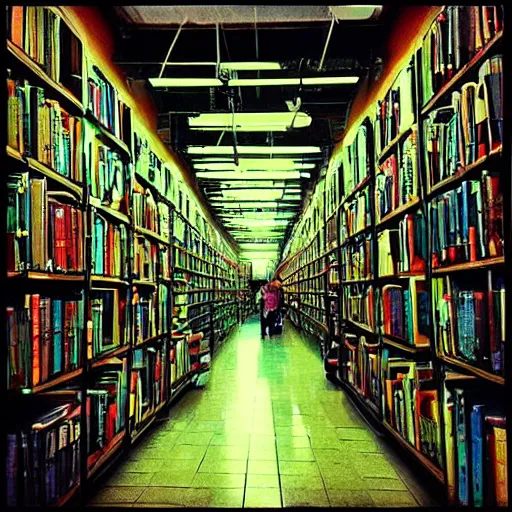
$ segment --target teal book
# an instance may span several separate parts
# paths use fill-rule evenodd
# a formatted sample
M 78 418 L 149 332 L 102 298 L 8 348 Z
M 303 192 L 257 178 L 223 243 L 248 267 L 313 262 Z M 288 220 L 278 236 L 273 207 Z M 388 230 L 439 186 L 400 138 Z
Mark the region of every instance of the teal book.
M 62 371 L 62 304 L 62 300 L 55 300 L 52 302 L 53 326 L 53 374 L 56 374 Z
M 478 507 L 484 507 L 484 502 L 483 486 L 484 478 L 483 472 L 484 470 L 484 425 L 485 405 L 473 405 L 470 416 L 471 432 L 471 449 L 472 471 L 471 477 L 473 500 L 473 506 Z

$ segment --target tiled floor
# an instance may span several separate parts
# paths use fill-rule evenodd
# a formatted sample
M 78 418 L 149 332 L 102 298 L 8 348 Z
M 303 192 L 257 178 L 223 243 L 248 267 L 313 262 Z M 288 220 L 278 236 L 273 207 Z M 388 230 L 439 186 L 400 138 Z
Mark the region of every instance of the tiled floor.
M 326 380 L 317 347 L 287 324 L 282 339 L 260 341 L 258 319 L 252 318 L 234 333 L 216 357 L 208 385 L 202 390 L 191 390 L 170 410 L 170 419 L 152 430 L 119 467 L 114 475 L 91 501 L 90 505 L 132 507 L 266 507 L 299 506 L 404 507 L 431 506 L 436 504 L 422 487 L 410 468 L 403 463 L 385 441 L 377 437 L 360 417 L 345 394 Z

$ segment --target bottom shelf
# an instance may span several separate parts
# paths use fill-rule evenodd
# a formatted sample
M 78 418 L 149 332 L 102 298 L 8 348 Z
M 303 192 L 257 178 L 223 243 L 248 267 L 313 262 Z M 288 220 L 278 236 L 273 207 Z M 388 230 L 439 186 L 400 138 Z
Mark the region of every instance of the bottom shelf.
M 394 438 L 412 454 L 416 457 L 419 461 L 439 482 L 444 484 L 444 474 L 442 469 L 438 467 L 424 455 L 420 452 L 403 438 L 385 419 L 382 423 L 387 430 L 391 433 Z
M 92 454 L 88 458 L 88 478 L 91 478 L 105 463 L 114 453 L 121 445 L 125 435 L 125 431 L 123 430 L 111 439 L 107 447 Z
M 342 384 L 345 389 L 349 390 L 350 393 L 365 409 L 367 411 L 371 414 L 373 420 L 380 424 L 381 423 L 380 412 L 377 406 L 372 402 L 362 395 L 361 392 L 349 383 L 338 376 L 338 379 Z
M 59 507 L 63 506 L 65 505 L 75 497 L 78 492 L 80 488 L 80 482 L 77 482 L 64 496 L 61 497 L 55 502 L 54 506 Z
M 132 432 L 131 433 L 130 438 L 131 436 L 131 442 L 132 444 L 146 431 L 148 427 L 152 424 L 156 417 L 156 410 L 142 422 L 142 426 Z

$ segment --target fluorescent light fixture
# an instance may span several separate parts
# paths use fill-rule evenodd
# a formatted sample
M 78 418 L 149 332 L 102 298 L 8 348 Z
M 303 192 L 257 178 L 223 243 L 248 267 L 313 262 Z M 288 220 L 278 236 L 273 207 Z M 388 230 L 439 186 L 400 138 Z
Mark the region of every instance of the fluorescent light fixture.
M 224 62 L 220 64 L 220 69 L 223 70 L 241 71 L 260 70 L 281 70 L 281 65 L 277 62 Z
M 296 180 L 301 177 L 299 171 L 249 171 L 245 172 L 225 171 L 210 172 L 206 171 L 200 171 L 195 174 L 199 178 L 203 178 L 219 180 L 241 180 L 245 181 L 250 180 L 263 180 L 267 179 L 272 180 Z
M 282 199 L 286 201 L 287 200 L 299 200 L 302 198 L 301 195 L 297 194 L 293 194 L 287 195 L 285 194 Z
M 193 163 L 193 167 L 196 169 L 205 170 L 236 170 L 242 171 L 251 170 L 261 170 L 284 171 L 299 169 L 313 169 L 316 165 L 312 163 L 295 162 L 291 159 L 240 159 L 238 167 L 234 162 Z
M 228 220 L 241 220 L 251 218 L 264 218 L 268 219 L 291 218 L 295 216 L 295 212 L 278 211 L 280 212 L 250 212 L 246 211 L 241 214 L 237 214 L 233 212 L 228 212 L 224 213 L 220 212 L 217 212 L 217 215 Z
M 260 231 L 256 232 L 250 231 L 245 231 L 232 230 L 228 231 L 235 237 L 248 238 L 282 238 L 285 231 Z
M 249 251 L 247 252 L 242 252 L 241 254 L 242 258 L 247 259 L 260 259 L 258 260 L 265 259 L 277 259 L 279 255 L 278 251 L 273 252 L 269 251 L 253 252 L 255 251 Z
M 304 154 L 321 153 L 321 148 L 313 146 L 237 146 L 237 152 L 239 155 L 246 154 L 271 154 L 275 155 L 280 154 L 288 154 L 286 155 L 297 154 L 301 155 Z M 189 154 L 204 155 L 233 155 L 234 151 L 232 146 L 190 146 L 186 149 Z
M 258 199 L 263 201 L 268 200 L 280 199 L 283 194 L 283 189 L 273 189 L 257 191 L 249 190 L 229 190 L 223 189 L 222 193 L 225 198 L 240 199 Z
M 382 6 L 374 5 L 348 5 L 344 6 L 329 6 L 330 12 L 340 20 L 346 21 L 351 20 L 367 20 L 380 13 Z
M 312 119 L 310 116 L 302 112 L 295 113 L 295 112 L 261 112 L 259 113 L 235 113 L 234 115 L 230 113 L 204 113 L 197 116 L 188 118 L 188 123 L 191 128 L 203 129 L 222 130 L 235 128 L 236 130 L 247 131 L 268 131 L 273 129 L 281 131 L 285 130 L 293 124 L 293 128 L 304 128 L 310 126 Z
M 301 82 L 299 78 L 253 78 L 249 79 L 233 79 L 228 81 L 228 86 L 238 87 L 247 86 L 293 86 L 300 85 Z M 348 76 L 344 77 L 310 77 L 301 79 L 304 85 L 337 85 L 354 84 L 359 81 L 359 77 L 353 76 Z
M 242 251 L 258 251 L 263 248 L 269 251 L 272 250 L 279 250 L 279 244 L 275 243 L 240 243 L 239 246 Z
M 284 226 L 288 225 L 289 221 L 287 220 L 266 219 L 262 220 L 252 219 L 245 219 L 242 218 L 238 219 L 225 219 L 226 224 L 242 227 L 246 226 L 249 227 L 267 227 Z
M 209 201 L 212 205 L 214 207 L 220 208 L 228 210 L 243 210 L 259 208 L 272 209 L 278 208 L 280 203 L 274 201 L 248 202 L 227 202 L 221 199 L 217 200 L 211 200 Z M 258 198 L 253 197 L 254 200 Z
M 310 178 L 311 176 L 312 175 L 308 172 L 301 172 L 300 175 L 302 178 Z
M 162 87 L 212 87 L 223 86 L 222 82 L 218 79 L 214 78 L 150 78 L 149 81 L 153 87 L 159 88 Z

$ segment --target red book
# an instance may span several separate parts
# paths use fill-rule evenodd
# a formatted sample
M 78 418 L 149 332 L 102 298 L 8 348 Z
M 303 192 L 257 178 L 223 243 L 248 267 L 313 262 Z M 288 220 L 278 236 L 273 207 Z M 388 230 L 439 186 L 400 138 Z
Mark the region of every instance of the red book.
M 65 226 L 66 248 L 66 270 L 73 270 L 74 268 L 72 264 L 73 258 L 72 254 L 73 252 L 73 247 L 75 243 L 73 239 L 72 222 L 72 207 L 68 205 L 63 205 L 65 214 Z
M 78 233 L 77 240 L 77 270 L 84 270 L 84 259 L 83 236 L 83 214 L 81 210 L 77 210 L 77 229 Z
M 24 16 L 24 6 L 12 6 L 11 29 L 11 41 L 19 47 L 23 49 L 24 31 L 24 22 L 23 24 Z
M 70 226 L 69 230 L 70 236 L 68 251 L 69 259 L 69 265 L 71 270 L 77 270 L 77 255 L 78 239 L 79 235 L 78 230 L 78 212 L 76 208 L 69 208 L 70 222 Z
M 40 364 L 41 370 L 41 382 L 47 382 L 49 375 L 50 354 L 51 342 L 51 334 L 52 330 L 51 321 L 51 302 L 49 298 L 40 298 L 40 326 L 41 334 L 40 332 L 41 346 Z
M 35 294 L 31 296 L 31 306 L 32 328 L 32 385 L 35 386 L 40 383 L 40 295 Z
M 384 333 L 387 334 L 391 333 L 391 305 L 389 300 L 389 296 L 386 289 L 383 292 L 383 299 L 382 297 L 383 305 L 384 327 Z
M 66 235 L 65 212 L 64 205 L 53 203 L 51 205 L 51 218 L 53 225 L 54 262 L 56 267 L 59 267 L 63 270 L 67 270 L 66 261 Z

